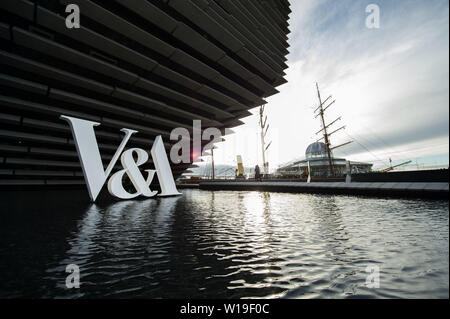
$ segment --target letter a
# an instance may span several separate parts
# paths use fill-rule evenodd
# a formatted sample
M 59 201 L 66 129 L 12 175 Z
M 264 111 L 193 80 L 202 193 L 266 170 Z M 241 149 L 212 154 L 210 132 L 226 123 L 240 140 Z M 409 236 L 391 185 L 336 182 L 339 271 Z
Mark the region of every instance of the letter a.
M 369 14 L 366 19 L 366 27 L 370 29 L 376 28 L 380 28 L 380 9 L 378 5 L 374 4 L 369 4 L 366 8 L 366 13 L 370 13 Z
M 66 277 L 66 287 L 70 289 L 75 288 L 80 288 L 80 270 L 78 266 L 74 264 L 69 264 L 71 265 L 67 265 L 66 269 L 66 273 L 70 273 L 71 274 Z
M 77 29 L 80 28 L 80 10 L 78 5 L 74 4 L 68 4 L 65 10 L 66 13 L 71 13 L 66 17 L 65 24 L 66 22 L 66 27 L 70 29 L 75 28 Z

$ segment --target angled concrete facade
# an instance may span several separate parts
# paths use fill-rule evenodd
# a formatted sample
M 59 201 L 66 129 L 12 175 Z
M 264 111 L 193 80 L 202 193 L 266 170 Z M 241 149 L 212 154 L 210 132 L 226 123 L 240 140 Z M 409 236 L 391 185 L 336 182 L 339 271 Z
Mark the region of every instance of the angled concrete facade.
M 277 93 L 276 87 L 285 83 L 286 56 L 288 52 L 288 22 L 290 11 L 288 0 L 117 0 L 113 1 L 63 0 L 1 0 L 0 8 L 0 185 L 83 185 L 84 181 L 72 137 L 68 125 L 58 118 L 63 114 L 101 123 L 96 132 L 104 164 L 109 162 L 123 137 L 119 130 L 124 127 L 140 131 L 130 141 L 128 147 L 139 147 L 149 150 L 156 135 L 161 135 L 170 149 L 170 132 L 176 127 L 192 128 L 192 120 L 202 120 L 203 127 L 231 128 L 242 123 L 239 119 L 250 114 L 249 109 L 263 104 L 266 98 Z M 66 4 L 78 4 L 81 12 L 81 29 L 68 29 L 65 24 Z M 175 177 L 187 169 L 191 164 L 179 164 L 172 167 Z

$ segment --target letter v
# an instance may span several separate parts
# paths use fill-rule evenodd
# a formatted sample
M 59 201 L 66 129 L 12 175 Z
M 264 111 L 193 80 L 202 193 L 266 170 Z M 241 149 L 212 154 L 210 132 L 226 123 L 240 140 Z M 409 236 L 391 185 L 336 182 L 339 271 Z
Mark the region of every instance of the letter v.
M 85 180 L 91 200 L 94 203 L 102 188 L 114 167 L 120 155 L 124 149 L 132 134 L 137 133 L 137 131 L 124 128 L 120 130 L 126 134 L 105 171 L 103 165 L 99 149 L 94 130 L 94 126 L 100 125 L 99 123 L 66 116 L 60 116 L 60 118 L 68 122 L 70 126 L 75 143 L 79 159 L 82 167 Z

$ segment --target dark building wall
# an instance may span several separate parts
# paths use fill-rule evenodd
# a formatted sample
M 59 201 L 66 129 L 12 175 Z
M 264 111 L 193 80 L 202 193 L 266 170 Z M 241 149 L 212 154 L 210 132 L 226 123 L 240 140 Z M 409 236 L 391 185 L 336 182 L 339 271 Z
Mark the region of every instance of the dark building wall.
M 127 146 L 149 149 L 156 135 L 162 135 L 168 150 L 170 133 L 174 127 L 185 127 L 191 131 L 192 119 L 202 120 L 203 127 L 230 128 L 243 123 L 239 119 L 250 114 L 248 110 L 264 103 L 264 99 L 278 92 L 275 88 L 285 82 L 286 56 L 288 52 L 288 28 L 289 4 L 288 0 L 126 0 L 104 1 L 70 0 L 53 1 L 1 0 L 0 8 L 0 185 L 45 185 L 84 184 L 75 148 L 68 125 L 58 118 L 63 114 L 101 123 L 96 132 L 104 163 L 108 163 L 122 139 L 121 127 L 139 130 Z M 78 4 L 81 11 L 81 29 L 67 29 L 65 23 L 65 8 L 68 3 Z M 179 176 L 191 164 L 181 164 L 173 167 L 174 175 Z

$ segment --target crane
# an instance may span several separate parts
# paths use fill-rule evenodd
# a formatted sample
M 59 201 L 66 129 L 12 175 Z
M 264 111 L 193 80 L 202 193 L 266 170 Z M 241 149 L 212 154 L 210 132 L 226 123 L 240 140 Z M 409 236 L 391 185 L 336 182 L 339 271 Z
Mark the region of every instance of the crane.
M 387 168 L 381 170 L 378 172 L 389 172 L 393 170 L 398 167 L 405 165 L 406 165 L 412 162 L 411 160 L 410 160 L 406 162 L 401 163 L 394 166 L 392 166 L 392 160 L 390 159 L 391 166 Z

